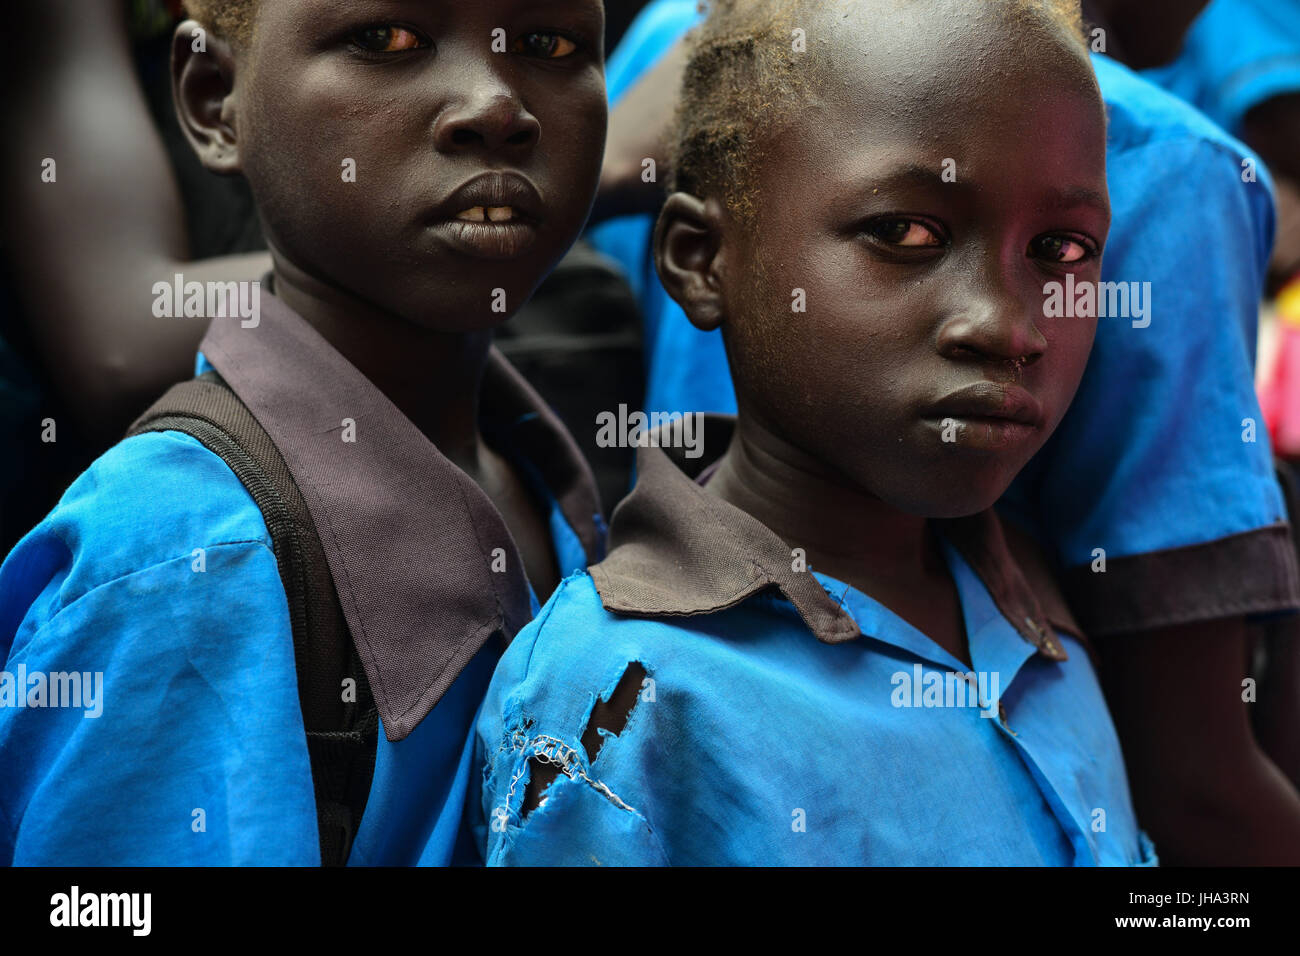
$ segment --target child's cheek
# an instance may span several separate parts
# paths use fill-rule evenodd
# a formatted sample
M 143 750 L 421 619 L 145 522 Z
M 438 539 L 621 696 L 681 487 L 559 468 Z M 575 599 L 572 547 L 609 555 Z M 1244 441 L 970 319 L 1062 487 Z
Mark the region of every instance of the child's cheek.
M 544 153 L 560 152 L 575 159 L 585 160 L 582 167 L 599 169 L 608 123 L 608 111 L 603 74 L 593 67 L 582 74 L 579 82 L 564 90 L 562 95 L 550 94 L 536 110 L 542 129 L 540 148 Z

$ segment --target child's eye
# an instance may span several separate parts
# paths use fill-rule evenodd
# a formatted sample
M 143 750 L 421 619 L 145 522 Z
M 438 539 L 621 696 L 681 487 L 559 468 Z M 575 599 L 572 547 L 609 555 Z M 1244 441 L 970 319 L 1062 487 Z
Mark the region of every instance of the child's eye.
M 1064 264 L 1073 264 L 1092 257 L 1095 251 L 1082 241 L 1068 236 L 1050 235 L 1037 238 L 1030 243 L 1030 256 L 1053 262 Z
M 369 53 L 394 53 L 418 48 L 427 45 L 426 41 L 412 31 L 396 25 L 375 25 L 355 32 L 351 38 L 353 43 L 362 50 Z
M 909 247 L 935 247 L 943 245 L 943 239 L 923 223 L 910 219 L 881 219 L 867 224 L 865 231 L 878 240 L 888 244 Z
M 537 32 L 528 34 L 516 40 L 513 47 L 513 52 L 530 56 L 547 59 L 558 59 L 572 54 L 577 48 L 577 44 L 568 38 L 556 33 Z

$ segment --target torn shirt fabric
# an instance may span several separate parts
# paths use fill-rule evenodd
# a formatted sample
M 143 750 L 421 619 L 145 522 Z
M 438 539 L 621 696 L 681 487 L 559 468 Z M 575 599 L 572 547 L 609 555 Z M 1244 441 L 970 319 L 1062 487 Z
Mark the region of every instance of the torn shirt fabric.
M 565 582 L 499 663 L 478 722 L 478 763 L 484 769 L 478 835 L 489 865 L 1152 865 L 1155 851 L 1136 823 L 1119 744 L 1086 647 L 1036 574 L 1021 569 L 993 514 L 936 524 L 960 598 L 972 659 L 969 668 L 870 596 L 800 564 L 775 534 L 696 484 L 657 447 L 639 450 L 637 491 L 615 512 L 609 558 Z M 593 713 L 635 665 L 646 673 L 619 731 L 593 729 Z M 537 807 L 525 810 L 529 781 L 540 772 L 555 776 Z

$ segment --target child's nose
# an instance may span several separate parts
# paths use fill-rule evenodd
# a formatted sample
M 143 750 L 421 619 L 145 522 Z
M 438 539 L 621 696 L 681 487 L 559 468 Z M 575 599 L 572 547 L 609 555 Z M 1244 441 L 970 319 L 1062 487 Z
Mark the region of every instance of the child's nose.
M 514 91 L 498 83 L 484 82 L 448 104 L 436 120 L 434 128 L 434 144 L 440 152 L 451 153 L 477 149 L 489 152 L 512 151 L 523 153 L 534 147 L 541 136 L 540 122 L 525 107 Z
M 1014 362 L 1025 365 L 1035 362 L 1047 349 L 1047 341 L 1035 323 L 1041 314 L 1042 302 L 1028 300 L 1007 282 L 985 280 L 968 288 L 942 324 L 938 338 L 938 347 L 941 354 L 953 360 L 978 360 L 1002 362 Z

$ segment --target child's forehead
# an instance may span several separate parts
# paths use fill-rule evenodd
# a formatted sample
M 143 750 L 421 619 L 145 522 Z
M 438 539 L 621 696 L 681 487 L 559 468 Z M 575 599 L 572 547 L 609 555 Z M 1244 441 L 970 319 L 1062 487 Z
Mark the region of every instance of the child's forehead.
M 1021 155 L 1037 157 L 1036 163 L 1046 169 L 1048 159 L 1060 153 L 1077 159 L 1081 168 L 1105 168 L 1105 109 L 1089 74 L 1063 75 L 1059 69 L 1039 73 L 994 71 L 976 80 L 963 81 L 959 70 L 943 75 L 905 71 L 877 74 L 872 84 L 850 76 L 824 82 L 781 121 L 770 123 L 763 137 L 765 154 L 776 162 L 762 165 L 764 178 L 789 176 L 796 165 L 811 169 L 823 180 L 867 178 L 901 188 L 933 184 L 948 157 L 961 158 L 964 180 L 983 168 L 996 168 Z
M 1062 59 L 1086 60 L 1083 44 L 1043 4 L 1029 0 L 843 0 L 832 4 L 806 3 L 791 21 L 804 21 L 807 50 L 833 68 L 858 72 L 922 72 L 921 67 L 944 63 L 977 76 L 991 72 L 995 67 L 1022 60 L 1045 62 Z
M 604 21 L 604 0 L 457 0 L 316 0 L 243 0 L 257 5 L 257 22 L 277 22 L 280 33 L 285 29 L 296 30 L 306 25 L 332 23 L 409 23 L 427 28 L 447 27 L 458 23 L 493 24 L 508 28 L 522 19 L 535 20 L 538 26 L 546 26 L 548 20 L 577 21 L 593 29 L 602 28 Z
M 1024 157 L 1035 157 L 1024 172 L 1026 188 L 1062 176 L 1094 190 L 1104 181 L 1105 111 L 1089 61 L 1063 38 L 1055 44 L 1029 44 L 1027 53 L 1008 43 L 977 56 L 969 49 L 920 37 L 904 56 L 875 55 L 888 41 L 877 34 L 867 48 L 846 30 L 838 41 L 827 43 L 816 81 L 803 83 L 804 91 L 762 135 L 764 161 L 759 163 L 760 189 L 795 177 L 844 189 L 864 183 L 891 192 L 937 188 L 944 163 L 960 157 L 963 184 L 1001 178 L 1002 170 Z
M 943 115 L 1005 104 L 1030 109 L 1043 98 L 1069 92 L 1098 103 L 1101 98 L 1084 47 L 1061 25 L 1040 14 L 1016 14 L 1024 5 L 1016 0 L 859 0 L 810 9 L 807 32 L 807 61 L 803 68 L 808 104 L 898 116 L 903 109 L 922 108 L 925 116 L 939 120 Z
M 288 0 L 294 6 L 307 10 L 325 7 L 343 10 L 350 14 L 379 15 L 426 12 L 451 15 L 455 14 L 480 15 L 485 11 L 526 12 L 604 11 L 604 0 L 474 0 L 473 4 L 462 0 L 347 0 L 342 6 L 338 0 Z M 255 0 L 264 7 L 286 4 L 286 0 Z

